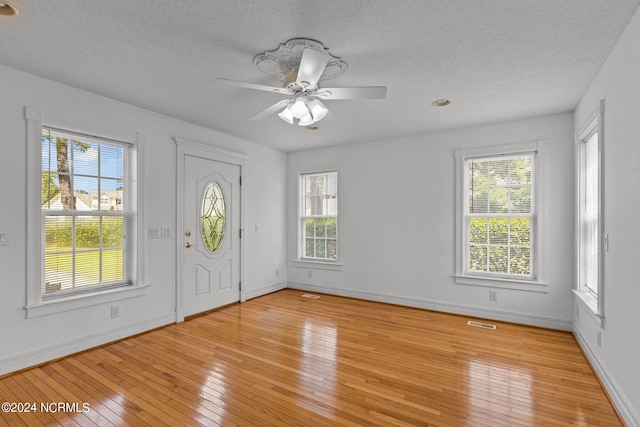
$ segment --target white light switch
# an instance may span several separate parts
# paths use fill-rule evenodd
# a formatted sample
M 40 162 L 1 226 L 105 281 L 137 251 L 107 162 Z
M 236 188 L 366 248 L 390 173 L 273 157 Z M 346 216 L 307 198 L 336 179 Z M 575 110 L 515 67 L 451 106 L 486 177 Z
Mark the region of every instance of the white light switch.
M 6 232 L 0 232 L 0 246 L 9 246 L 9 234 Z

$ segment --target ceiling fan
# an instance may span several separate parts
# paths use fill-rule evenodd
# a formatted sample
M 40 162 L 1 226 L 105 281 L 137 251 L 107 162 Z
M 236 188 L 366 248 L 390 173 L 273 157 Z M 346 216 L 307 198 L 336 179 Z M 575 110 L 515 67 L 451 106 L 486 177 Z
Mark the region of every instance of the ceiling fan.
M 319 87 L 318 81 L 341 76 L 347 69 L 346 63 L 333 55 L 319 42 L 309 39 L 291 39 L 274 50 L 261 53 L 254 58 L 254 63 L 261 71 L 282 78 L 283 87 L 278 87 L 219 78 L 213 82 L 220 84 L 269 92 L 288 96 L 253 116 L 249 120 L 258 120 L 263 119 L 281 110 L 278 115 L 281 119 L 290 124 L 296 123 L 300 126 L 311 126 L 324 118 L 329 112 L 322 100 L 347 100 L 382 99 L 386 97 L 387 86 L 370 86 L 331 88 Z

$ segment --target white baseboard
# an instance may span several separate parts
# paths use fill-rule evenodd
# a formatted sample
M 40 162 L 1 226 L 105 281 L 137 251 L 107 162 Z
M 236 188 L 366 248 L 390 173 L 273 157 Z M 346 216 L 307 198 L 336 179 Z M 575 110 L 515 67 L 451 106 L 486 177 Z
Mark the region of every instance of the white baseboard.
M 289 282 L 288 287 L 292 289 L 297 289 L 312 292 L 316 292 L 380 302 L 444 312 L 455 314 L 509 322 L 553 329 L 568 331 L 573 331 L 573 324 L 572 320 L 563 319 L 512 312 L 444 302 L 395 296 L 364 291 L 359 291 L 348 289 L 342 289 L 296 282 Z
M 111 329 L 92 335 L 73 339 L 65 342 L 53 344 L 0 359 L 0 376 L 40 364 L 121 339 L 147 331 L 162 326 L 176 322 L 176 313 L 172 312 L 165 315 L 138 322 L 121 327 Z M 242 291 L 241 297 L 243 301 L 281 290 L 287 287 L 287 282 L 280 282 L 249 291 Z
M 587 341 L 578 329 L 575 327 L 573 332 L 576 339 L 608 393 L 617 410 L 625 422 L 630 427 L 640 427 L 640 418 L 618 385 L 607 373 L 607 371 L 598 358 L 595 352 L 592 350 Z
M 175 313 L 172 312 L 164 315 L 120 327 L 111 329 L 87 336 L 77 338 L 63 342 L 42 347 L 22 353 L 10 356 L 0 360 L 0 376 L 37 365 L 95 347 L 163 326 L 168 324 L 175 323 Z
M 243 290 L 241 294 L 241 301 L 245 302 L 244 301 L 261 296 L 274 292 L 288 288 L 287 287 L 287 282 L 281 282 L 273 284 L 261 287 L 261 288 L 249 290 Z

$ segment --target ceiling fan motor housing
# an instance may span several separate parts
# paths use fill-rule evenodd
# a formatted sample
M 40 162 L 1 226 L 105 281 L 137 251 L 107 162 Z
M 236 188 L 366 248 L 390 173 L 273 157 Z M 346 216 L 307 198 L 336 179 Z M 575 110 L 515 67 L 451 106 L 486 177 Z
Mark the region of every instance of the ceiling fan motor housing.
M 329 55 L 329 60 L 319 80 L 328 80 L 341 77 L 348 69 L 347 64 L 338 57 L 332 55 L 326 47 L 320 42 L 315 40 L 304 38 L 293 38 L 284 43 L 279 45 L 276 49 L 263 52 L 255 56 L 253 60 L 254 65 L 262 72 L 275 77 L 283 82 L 283 87 L 288 87 L 292 82 L 295 83 L 303 52 L 306 49 L 312 49 Z

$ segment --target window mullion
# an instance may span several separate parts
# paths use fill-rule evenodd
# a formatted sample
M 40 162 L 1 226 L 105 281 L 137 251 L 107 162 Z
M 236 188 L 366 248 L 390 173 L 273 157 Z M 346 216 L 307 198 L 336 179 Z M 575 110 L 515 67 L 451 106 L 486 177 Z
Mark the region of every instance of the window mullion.
M 75 290 L 76 284 L 76 215 L 72 216 L 71 227 L 71 246 L 72 244 L 71 251 L 72 254 L 71 259 L 72 263 L 71 274 L 72 278 L 71 283 L 71 288 Z
M 507 272 L 508 274 L 512 274 L 511 269 L 511 258 L 512 260 L 511 253 L 511 247 L 512 249 L 511 240 L 511 218 L 510 216 L 507 220 Z
M 486 263 L 485 270 L 483 271 L 489 272 L 490 270 L 490 260 L 491 252 L 490 248 L 491 248 L 490 242 L 491 218 L 489 218 L 487 224 L 488 224 L 486 232 L 486 243 L 485 247 L 486 255 Z
M 104 217 L 100 215 L 99 220 L 99 233 L 98 237 L 99 257 L 99 282 L 100 284 L 104 282 L 103 277 L 103 250 L 104 252 L 103 243 L 103 221 Z
M 317 225 L 315 220 L 314 218 L 313 237 L 313 257 L 317 257 L 316 249 L 317 239 Z

